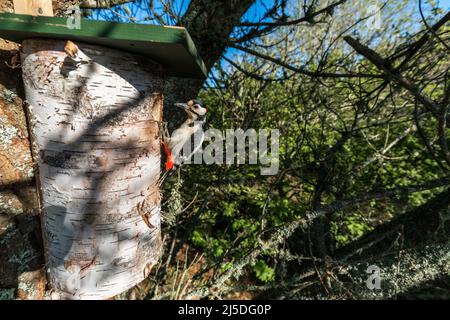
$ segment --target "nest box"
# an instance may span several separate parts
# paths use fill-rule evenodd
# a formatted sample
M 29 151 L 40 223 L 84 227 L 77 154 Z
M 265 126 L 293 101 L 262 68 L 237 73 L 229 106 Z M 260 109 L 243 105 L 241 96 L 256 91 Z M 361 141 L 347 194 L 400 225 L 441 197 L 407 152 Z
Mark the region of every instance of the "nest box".
M 81 19 L 78 28 L 70 28 L 66 18 L 9 14 L 0 14 L 0 38 L 22 43 L 21 64 L 26 97 L 33 156 L 38 165 L 37 183 L 40 197 L 42 224 L 48 280 L 54 291 L 54 298 L 85 299 L 102 299 L 112 297 L 134 286 L 145 278 L 159 258 L 161 247 L 160 222 L 160 194 L 157 183 L 160 173 L 160 136 L 165 80 L 167 76 L 205 79 L 207 70 L 185 28 L 96 21 Z

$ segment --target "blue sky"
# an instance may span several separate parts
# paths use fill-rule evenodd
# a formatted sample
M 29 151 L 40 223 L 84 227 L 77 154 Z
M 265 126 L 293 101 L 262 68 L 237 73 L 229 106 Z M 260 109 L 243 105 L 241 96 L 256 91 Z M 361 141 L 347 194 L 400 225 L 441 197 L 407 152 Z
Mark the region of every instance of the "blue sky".
M 265 11 L 272 6 L 275 1 L 273 0 L 257 0 L 253 6 L 249 10 L 244 17 L 243 20 L 255 21 L 259 20 Z M 148 14 L 147 11 L 147 5 L 148 1 L 143 1 L 141 0 L 134 3 L 127 4 L 125 5 L 136 18 L 138 23 L 151 23 L 145 20 Z M 189 4 L 190 0 L 175 0 L 175 5 L 177 10 L 184 14 Z M 445 10 L 450 10 L 450 0 L 434 0 L 437 6 Z M 161 1 L 153 1 L 156 5 L 155 10 L 161 14 L 162 11 Z M 430 8 L 429 3 L 433 1 L 422 0 L 423 6 L 426 11 Z M 410 0 L 410 5 L 418 7 L 418 0 Z M 103 19 L 95 14 L 94 19 Z M 123 19 L 120 20 L 126 20 L 124 15 Z M 391 0 L 391 1 L 395 2 L 395 0 Z M 372 1 L 366 1 L 369 3 Z M 418 9 L 417 12 L 418 15 Z
M 131 21 L 128 19 L 125 11 L 118 8 L 114 8 L 119 14 L 113 14 L 114 18 L 120 21 L 126 22 L 147 23 L 158 23 L 155 21 L 150 21 L 146 20 L 148 13 L 148 1 L 144 0 L 140 0 L 126 5 L 132 17 L 136 17 L 136 21 Z M 255 4 L 250 8 L 248 12 L 244 15 L 243 20 L 248 21 L 259 21 L 260 19 L 267 9 L 273 6 L 274 0 L 256 0 Z M 434 2 L 436 6 L 446 11 L 450 10 L 450 0 L 434 0 L 436 1 L 423 0 L 422 5 L 427 17 L 431 10 L 430 2 Z M 182 14 L 185 12 L 189 4 L 190 0 L 175 0 L 176 11 Z M 409 5 L 413 12 L 415 21 L 420 22 L 420 17 L 418 7 L 419 0 L 410 0 Z M 96 10 L 96 11 L 91 18 L 96 19 L 111 19 L 111 13 L 105 14 L 107 11 Z M 158 6 L 155 7 L 155 11 L 159 13 L 163 12 L 162 1 L 154 1 Z M 227 49 L 227 55 L 233 55 L 239 52 L 233 49 Z M 422 27 L 421 23 L 417 23 L 417 29 Z M 173 24 L 173 21 L 168 21 L 167 24 Z M 392 4 L 397 0 L 390 0 Z M 429 22 L 431 25 L 434 21 L 430 20 Z M 373 3 L 373 1 L 366 1 L 369 3 Z M 409 30 L 414 32 L 417 30 Z

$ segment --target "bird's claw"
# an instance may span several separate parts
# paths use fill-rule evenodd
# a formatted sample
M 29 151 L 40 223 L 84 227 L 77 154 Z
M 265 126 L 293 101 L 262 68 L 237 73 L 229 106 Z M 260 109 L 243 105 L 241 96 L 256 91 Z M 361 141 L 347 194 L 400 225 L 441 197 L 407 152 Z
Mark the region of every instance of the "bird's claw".
M 159 124 L 159 128 L 161 136 L 161 138 L 163 143 L 169 141 L 170 137 L 167 126 L 167 122 L 160 122 Z

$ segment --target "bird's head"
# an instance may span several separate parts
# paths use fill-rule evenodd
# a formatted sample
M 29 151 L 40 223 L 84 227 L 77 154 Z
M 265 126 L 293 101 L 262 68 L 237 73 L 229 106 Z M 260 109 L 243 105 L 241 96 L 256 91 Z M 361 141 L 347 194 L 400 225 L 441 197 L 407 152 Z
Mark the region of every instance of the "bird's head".
M 192 99 L 194 100 L 190 100 L 186 103 L 175 103 L 175 106 L 182 108 L 187 113 L 189 117 L 195 120 L 203 118 L 206 114 L 208 110 L 207 109 L 200 100 L 198 100 Z

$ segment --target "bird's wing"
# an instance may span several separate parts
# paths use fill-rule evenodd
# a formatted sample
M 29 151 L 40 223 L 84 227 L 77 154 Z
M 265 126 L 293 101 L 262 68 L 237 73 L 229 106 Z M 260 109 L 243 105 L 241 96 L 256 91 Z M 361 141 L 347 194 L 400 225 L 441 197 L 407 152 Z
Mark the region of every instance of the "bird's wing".
M 182 152 L 183 146 L 189 139 L 189 136 L 194 133 L 192 129 L 193 128 L 189 128 L 183 127 L 175 130 L 172 134 L 170 140 L 169 146 L 171 150 L 173 158 L 174 158 L 175 162 L 178 157 L 179 159 L 179 154 Z
M 190 136 L 190 138 L 185 142 L 181 151 L 179 155 L 175 160 L 175 163 L 178 165 L 182 163 L 184 163 L 192 158 L 195 153 L 200 149 L 204 140 L 205 135 L 203 130 L 201 127 L 198 131 L 197 129 L 194 134 Z

